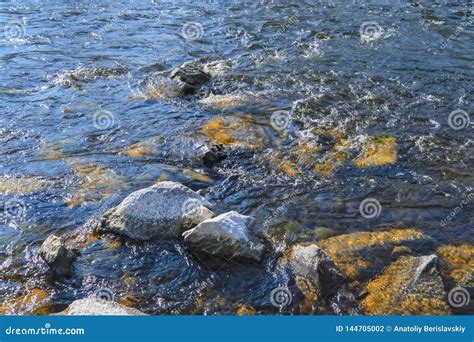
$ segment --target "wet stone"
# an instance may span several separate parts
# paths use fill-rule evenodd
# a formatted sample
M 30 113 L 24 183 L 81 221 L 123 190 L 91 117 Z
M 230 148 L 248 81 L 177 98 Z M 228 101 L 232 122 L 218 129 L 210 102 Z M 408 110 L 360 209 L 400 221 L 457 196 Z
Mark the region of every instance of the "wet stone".
M 211 257 L 228 260 L 234 259 L 241 260 L 252 260 L 258 262 L 262 260 L 264 250 L 263 246 L 251 232 L 248 227 L 250 223 L 250 217 L 242 215 L 232 211 L 202 222 L 193 229 L 183 233 L 185 244 L 193 251 L 199 254 L 204 254 Z
M 53 275 L 57 277 L 68 276 L 73 273 L 73 263 L 77 255 L 76 251 L 72 250 L 65 246 L 65 245 L 60 237 L 52 235 L 45 240 L 40 248 L 39 252 L 39 256 L 43 259 L 50 268 Z
M 96 297 L 88 297 L 88 298 L 77 300 L 71 303 L 67 309 L 55 315 L 76 316 L 127 316 L 132 315 L 141 316 L 146 314 L 136 309 L 125 306 L 115 302 L 106 300 L 100 299 Z
M 197 64 L 192 62 L 188 62 L 175 69 L 170 73 L 169 78 L 177 82 L 179 86 L 180 92 L 184 94 L 193 94 L 197 90 L 205 83 L 210 80 L 211 76 L 200 68 Z
M 164 181 L 147 188 L 136 191 L 129 195 L 116 207 L 111 209 L 105 213 L 97 230 L 101 233 L 108 232 L 126 236 L 135 240 L 166 239 L 178 238 L 184 230 L 214 216 L 211 210 L 211 204 L 200 195 L 178 182 Z

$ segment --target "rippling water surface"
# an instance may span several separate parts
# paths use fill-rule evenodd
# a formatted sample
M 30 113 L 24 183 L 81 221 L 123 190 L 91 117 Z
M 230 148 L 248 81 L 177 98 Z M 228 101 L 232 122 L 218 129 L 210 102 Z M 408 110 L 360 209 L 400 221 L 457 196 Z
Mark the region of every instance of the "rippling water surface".
M 179 241 L 156 244 L 139 244 L 110 237 L 96 239 L 88 234 L 95 218 L 131 192 L 167 178 L 204 192 L 219 212 L 235 210 L 264 222 L 270 218 L 295 222 L 298 228 L 290 239 L 308 241 L 307 234 L 317 227 L 327 227 L 339 234 L 403 226 L 419 228 L 434 240 L 418 249 L 424 254 L 445 243 L 472 243 L 472 200 L 450 220 L 442 221 L 472 192 L 473 142 L 472 124 L 457 130 L 448 125 L 448 114 L 458 109 L 472 114 L 473 41 L 474 34 L 469 3 L 457 1 L 450 4 L 421 1 L 364 2 L 338 1 L 42 1 L 1 1 L 0 20 L 5 28 L 0 47 L 0 202 L 11 209 L 0 212 L 0 300 L 15 297 L 26 287 L 44 287 L 52 298 L 50 311 L 59 311 L 72 301 L 103 288 L 111 290 L 117 301 L 126 302 L 148 313 L 232 313 L 239 304 L 251 305 L 263 312 L 278 313 L 268 300 L 269 291 L 282 283 L 270 260 L 264 267 L 236 265 L 215 272 L 194 259 Z M 192 140 L 203 135 L 201 127 L 215 116 L 247 115 L 263 136 L 244 133 L 248 146 L 229 149 L 229 158 L 209 169 L 193 160 Z M 207 63 L 217 61 L 213 78 L 195 96 L 162 100 L 144 96 L 149 75 L 172 69 L 191 59 Z M 51 233 L 67 236 L 81 251 L 73 278 L 54 284 L 42 277 L 35 251 Z M 273 160 L 290 160 L 294 143 L 317 129 L 324 130 L 326 139 L 319 144 L 330 152 L 339 138 L 351 143 L 343 160 L 327 172 L 315 172 L 314 164 L 288 165 Z M 361 142 L 376 135 L 396 138 L 397 160 L 393 164 L 376 167 L 358 167 L 354 162 Z M 234 110 L 215 109 L 199 101 L 211 95 L 229 95 L 255 99 Z M 370 220 L 359 213 L 360 202 L 367 198 L 375 198 L 381 205 L 380 215 Z M 272 128 L 270 115 L 279 110 L 292 112 L 290 125 L 282 132 Z M 377 34 L 366 39 L 360 25 L 370 21 Z M 200 286 L 205 281 L 213 286 Z

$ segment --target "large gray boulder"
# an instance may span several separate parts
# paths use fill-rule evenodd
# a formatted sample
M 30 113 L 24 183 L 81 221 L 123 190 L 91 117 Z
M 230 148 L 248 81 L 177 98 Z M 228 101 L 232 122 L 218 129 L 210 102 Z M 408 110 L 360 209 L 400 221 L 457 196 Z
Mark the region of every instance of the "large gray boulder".
M 139 190 L 126 197 L 118 206 L 107 211 L 102 218 L 98 228 L 98 232 L 110 232 L 128 237 L 136 240 L 165 239 L 179 238 L 182 232 L 215 215 L 209 208 L 213 206 L 200 195 L 180 183 L 165 181 L 156 184 L 148 188 Z
M 259 262 L 263 259 L 264 247 L 252 233 L 248 227 L 251 218 L 240 214 L 234 211 L 232 211 L 202 222 L 194 228 L 183 233 L 185 243 L 188 248 L 198 254 L 204 254 L 208 256 L 226 260 L 239 259 L 250 260 Z
M 92 296 L 84 299 L 77 300 L 71 303 L 67 309 L 55 315 L 78 316 L 116 316 L 133 315 L 138 316 L 147 315 L 142 312 L 136 309 L 124 306 L 115 302 L 101 299 Z
M 51 235 L 44 241 L 39 250 L 39 255 L 45 262 L 49 266 L 51 271 L 53 275 L 59 277 L 72 275 L 73 271 L 73 263 L 76 258 L 76 251 L 72 250 L 65 246 L 63 241 L 59 236 Z

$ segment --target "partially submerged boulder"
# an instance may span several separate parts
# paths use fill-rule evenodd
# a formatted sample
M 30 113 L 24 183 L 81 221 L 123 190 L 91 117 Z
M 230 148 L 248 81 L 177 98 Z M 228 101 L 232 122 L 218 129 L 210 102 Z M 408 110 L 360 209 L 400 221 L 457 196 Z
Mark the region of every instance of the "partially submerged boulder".
M 263 259 L 264 247 L 251 232 L 248 227 L 251 218 L 240 214 L 234 211 L 232 211 L 202 222 L 194 228 L 183 233 L 185 243 L 190 249 L 196 253 L 227 260 L 236 259 L 245 259 L 259 262 Z
M 96 297 L 90 297 L 78 300 L 71 303 L 67 309 L 55 315 L 78 316 L 129 316 L 131 315 L 138 316 L 147 315 L 142 312 L 136 309 L 124 306 L 115 302 L 106 300 L 100 299 Z
M 53 275 L 58 277 L 71 275 L 73 272 L 73 263 L 76 258 L 76 251 L 72 250 L 65 246 L 64 242 L 59 236 L 51 235 L 45 240 L 40 248 L 39 252 L 39 256 L 43 259 L 50 268 Z
M 372 315 L 446 315 L 450 314 L 449 307 L 445 300 L 446 296 L 442 280 L 437 269 L 437 263 L 438 259 L 436 255 L 428 255 L 419 257 L 407 256 L 402 257 L 392 264 L 378 277 L 368 283 L 367 288 L 368 294 L 362 303 L 366 313 Z
M 183 231 L 214 216 L 213 212 L 209 209 L 213 206 L 196 192 L 179 183 L 168 181 L 164 181 L 147 188 L 136 191 L 129 195 L 116 207 L 111 209 L 105 213 L 98 228 L 98 232 L 110 232 L 128 237 L 136 240 L 167 239 L 180 237 Z
M 346 279 L 342 273 L 335 265 L 328 255 L 318 246 L 314 244 L 305 245 L 299 244 L 291 247 L 289 251 L 280 261 L 290 271 L 290 275 L 305 298 L 302 308 L 303 311 L 314 309 L 329 304 L 334 312 L 338 314 L 345 313 L 354 314 L 358 313 L 358 307 L 354 296 L 349 289 L 346 283 Z
M 181 93 L 186 94 L 192 94 L 211 78 L 211 75 L 206 72 L 199 67 L 196 63 L 192 62 L 187 62 L 175 69 L 170 73 L 169 78 L 177 82 Z

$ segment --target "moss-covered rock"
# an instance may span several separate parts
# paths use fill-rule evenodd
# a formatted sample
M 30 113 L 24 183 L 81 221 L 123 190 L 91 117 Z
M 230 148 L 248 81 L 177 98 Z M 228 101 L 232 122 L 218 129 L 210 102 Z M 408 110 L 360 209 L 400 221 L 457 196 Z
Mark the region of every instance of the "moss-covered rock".
M 379 137 L 374 137 L 365 142 L 362 149 L 362 153 L 353 161 L 359 167 L 364 167 L 377 166 L 391 164 L 395 163 L 397 158 L 397 142 L 395 137 L 387 136 L 377 136 Z
M 429 255 L 420 257 L 404 256 L 399 259 L 388 267 L 381 275 L 368 283 L 367 287 L 368 295 L 363 301 L 363 307 L 366 314 L 375 315 L 448 315 L 450 311 L 445 299 L 446 295 L 441 278 L 436 268 L 437 260 L 436 255 Z
M 457 246 L 453 245 L 442 246 L 437 249 L 438 253 L 447 265 L 447 274 L 455 281 L 457 286 L 465 286 L 474 287 L 474 246 L 466 244 Z
M 332 237 L 321 241 L 319 244 L 334 261 L 338 268 L 348 277 L 354 279 L 365 279 L 371 276 L 390 263 L 394 259 L 391 253 L 394 247 L 412 241 L 425 238 L 422 232 L 417 229 L 393 229 L 385 231 L 373 232 L 359 232 Z
M 11 298 L 4 301 L 0 308 L 0 315 L 19 315 L 40 314 L 47 304 L 49 296 L 48 292 L 42 289 L 37 288 L 33 288 L 27 290 L 22 294 L 16 297 Z

